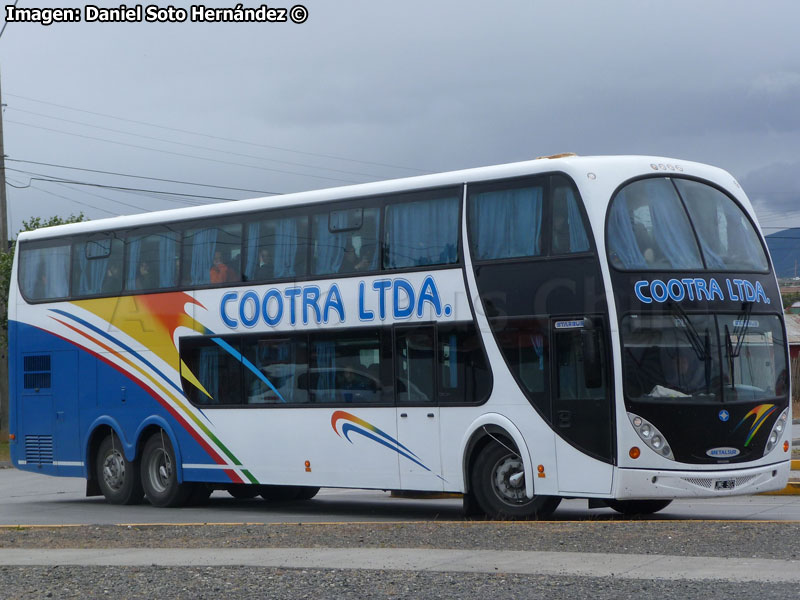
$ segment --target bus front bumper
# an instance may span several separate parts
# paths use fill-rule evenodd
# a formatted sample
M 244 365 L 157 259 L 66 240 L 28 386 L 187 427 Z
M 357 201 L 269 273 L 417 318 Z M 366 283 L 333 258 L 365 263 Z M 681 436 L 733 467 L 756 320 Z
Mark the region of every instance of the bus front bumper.
M 783 489 L 787 485 L 791 462 L 787 461 L 754 468 L 707 471 L 673 471 L 618 468 L 616 474 L 616 481 L 614 497 L 621 500 L 630 499 L 683 498 L 692 497 L 715 497 L 752 494 Z

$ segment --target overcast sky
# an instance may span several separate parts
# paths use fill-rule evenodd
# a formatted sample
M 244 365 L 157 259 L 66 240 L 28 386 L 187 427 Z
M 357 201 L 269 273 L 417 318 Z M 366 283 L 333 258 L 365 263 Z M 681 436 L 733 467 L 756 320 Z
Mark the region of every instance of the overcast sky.
M 20 162 L 30 161 L 253 190 L 280 193 L 527 159 L 568 150 L 580 154 L 656 154 L 710 163 L 733 172 L 756 205 L 765 227 L 800 226 L 800 3 L 795 0 L 751 2 L 724 0 L 653 2 L 647 0 L 571 2 L 517 1 L 500 2 L 448 1 L 305 1 L 309 18 L 304 24 L 94 23 L 41 25 L 9 23 L 0 41 L 5 147 L 9 183 L 25 187 L 33 176 L 12 169 L 85 182 L 229 198 L 251 197 L 263 194 L 119 177 Z M 91 218 L 176 207 L 209 199 L 133 193 L 33 180 L 30 187 L 9 189 L 10 228 L 15 233 L 29 216 L 83 212 Z M 56 6 L 30 0 L 18 0 L 18 8 Z M 209 2 L 207 6 L 234 7 L 236 2 Z M 85 2 L 56 4 L 84 8 Z

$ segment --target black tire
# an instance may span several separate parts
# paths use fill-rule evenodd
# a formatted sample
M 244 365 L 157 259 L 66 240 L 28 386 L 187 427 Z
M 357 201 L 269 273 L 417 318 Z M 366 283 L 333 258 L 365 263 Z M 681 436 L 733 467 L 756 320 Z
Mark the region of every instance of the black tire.
M 285 502 L 295 500 L 297 499 L 301 488 L 297 486 L 267 485 L 261 485 L 259 493 L 263 499 L 269 502 Z
M 493 443 L 487 446 L 481 451 L 474 464 L 471 476 L 472 494 L 480 510 L 490 519 L 503 520 L 535 519 L 549 516 L 559 505 L 561 498 L 554 496 L 534 496 L 531 500 L 525 496 L 525 488 L 524 475 L 515 481 L 510 479 L 512 475 L 517 475 L 523 472 L 523 466 L 520 457 L 502 445 Z
M 605 500 L 606 504 L 614 510 L 626 516 L 645 515 L 653 514 L 667 507 L 673 500 Z
M 141 479 L 145 494 L 152 505 L 158 507 L 176 507 L 186 504 L 194 489 L 194 485 L 188 482 L 178 483 L 175 455 L 169 438 L 165 433 L 161 432 L 152 436 L 147 440 L 142 454 L 141 465 Z
M 124 455 L 121 442 L 116 435 L 112 434 L 102 440 L 98 449 L 95 462 L 95 475 L 102 493 L 110 504 L 125 505 L 140 504 L 144 496 L 138 464 L 127 460 Z
M 253 499 L 261 493 L 261 486 L 250 484 L 232 484 L 226 488 L 226 491 L 233 497 L 237 499 Z
M 296 496 L 296 500 L 304 501 L 309 500 L 313 498 L 317 495 L 320 490 L 320 487 L 302 486 L 297 486 L 298 492 Z

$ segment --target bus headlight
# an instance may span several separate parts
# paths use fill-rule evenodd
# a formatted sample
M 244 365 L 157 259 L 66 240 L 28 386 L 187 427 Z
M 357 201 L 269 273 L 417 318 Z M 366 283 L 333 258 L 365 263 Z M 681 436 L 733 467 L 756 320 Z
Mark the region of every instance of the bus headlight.
M 639 436 L 654 452 L 670 460 L 675 460 L 673 453 L 663 434 L 653 425 L 641 417 L 632 413 L 627 413 L 631 423 Z
M 787 407 L 778 418 L 772 428 L 764 452 L 765 455 L 772 451 L 778 443 L 783 434 L 786 429 L 788 422 L 788 416 L 789 408 Z

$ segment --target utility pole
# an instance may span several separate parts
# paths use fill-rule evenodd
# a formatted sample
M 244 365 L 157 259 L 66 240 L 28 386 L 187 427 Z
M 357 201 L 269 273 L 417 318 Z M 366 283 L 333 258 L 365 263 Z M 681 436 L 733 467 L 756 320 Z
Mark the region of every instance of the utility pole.
M 2 115 L 3 111 L 2 94 L 2 88 L 0 82 L 0 252 L 4 253 L 8 252 L 8 232 L 7 209 L 5 160 L 3 137 L 3 122 Z M 6 440 L 9 432 L 9 379 L 8 356 L 8 347 L 7 340 L 0 340 L 0 439 Z M 6 302 L 0 295 L 0 314 L 7 315 L 7 307 Z

